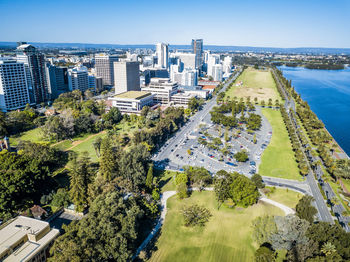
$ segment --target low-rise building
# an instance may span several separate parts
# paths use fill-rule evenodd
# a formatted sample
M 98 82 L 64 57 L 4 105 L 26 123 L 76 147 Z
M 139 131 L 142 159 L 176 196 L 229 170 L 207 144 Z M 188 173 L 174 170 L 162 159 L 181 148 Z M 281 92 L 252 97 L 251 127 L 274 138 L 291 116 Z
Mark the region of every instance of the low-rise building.
M 54 240 L 59 234 L 59 230 L 55 229 L 51 229 L 49 224 L 50 223 L 23 216 L 19 216 L 5 226 L 0 231 L 0 261 L 9 262 L 25 261 L 36 262 L 42 262 L 46 261 L 49 254 L 49 249 L 52 245 Z
M 176 82 L 172 82 L 169 78 L 152 78 L 150 83 L 148 86 L 142 87 L 141 91 L 149 92 L 155 95 L 154 100 L 155 98 L 155 102 L 163 104 L 169 104 L 171 100 L 170 98 L 172 95 L 177 93 L 178 85 Z
M 181 92 L 183 93 L 178 93 L 171 96 L 171 105 L 178 106 L 183 106 L 185 108 L 189 107 L 188 106 L 188 104 L 191 98 L 197 96 L 194 94 L 187 93 Z
M 108 100 L 112 101 L 112 107 L 116 107 L 123 113 L 124 113 L 131 114 L 129 113 L 139 114 L 144 106 L 153 106 L 154 102 L 154 99 L 155 95 L 149 92 L 141 91 L 129 91 L 114 96 Z

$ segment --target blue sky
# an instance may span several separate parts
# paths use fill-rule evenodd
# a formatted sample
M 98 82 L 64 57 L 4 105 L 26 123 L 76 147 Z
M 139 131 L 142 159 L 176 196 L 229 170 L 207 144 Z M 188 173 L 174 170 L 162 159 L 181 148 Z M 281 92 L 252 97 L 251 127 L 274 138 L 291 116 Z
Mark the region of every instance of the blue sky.
M 162 41 L 172 44 L 189 44 L 192 38 L 203 38 L 205 44 L 251 46 L 278 47 L 329 47 L 350 48 L 350 0 L 243 0 L 239 1 L 233 0 L 178 0 L 174 1 L 162 0 L 85 0 L 0 0 L 1 19 L 0 24 L 0 41 L 58 42 L 65 42 L 126 44 L 151 44 Z

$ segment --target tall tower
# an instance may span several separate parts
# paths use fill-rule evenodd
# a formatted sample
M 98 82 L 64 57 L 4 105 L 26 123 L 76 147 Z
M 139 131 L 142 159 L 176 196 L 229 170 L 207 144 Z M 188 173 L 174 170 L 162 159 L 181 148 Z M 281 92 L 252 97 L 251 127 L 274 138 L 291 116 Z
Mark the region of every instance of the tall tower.
M 156 46 L 156 52 L 158 59 L 158 61 L 157 66 L 161 68 L 168 68 L 169 62 L 169 45 L 164 43 L 157 43 Z
M 89 85 L 88 72 L 87 68 L 84 66 L 83 66 L 80 65 L 68 70 L 68 78 L 69 90 L 71 91 L 79 89 L 81 92 L 84 92 L 89 89 Z
M 202 70 L 203 62 L 203 39 L 192 39 L 192 51 L 196 56 L 196 68 L 200 70 Z
M 114 62 L 117 62 L 119 58 L 118 57 L 117 55 L 99 54 L 98 53 L 95 57 L 95 65 L 96 75 L 97 77 L 101 77 L 104 85 L 112 86 L 114 83 Z
M 114 68 L 115 94 L 118 94 L 123 93 L 129 91 L 140 91 L 140 85 L 139 66 L 139 62 L 123 61 L 119 61 L 121 62 L 114 62 Z
M 25 64 L 26 73 L 28 84 L 31 103 L 39 104 L 39 103 L 48 101 L 50 99 L 48 90 L 48 86 L 46 74 L 45 61 L 45 56 L 41 53 L 33 46 L 24 42 L 20 42 L 18 48 L 17 46 L 16 53 L 17 61 L 22 62 Z
M 29 96 L 26 75 L 24 63 L 16 61 L 12 58 L 5 58 L 1 57 L 0 60 L 0 110 L 6 112 L 12 110 L 23 108 L 29 103 Z

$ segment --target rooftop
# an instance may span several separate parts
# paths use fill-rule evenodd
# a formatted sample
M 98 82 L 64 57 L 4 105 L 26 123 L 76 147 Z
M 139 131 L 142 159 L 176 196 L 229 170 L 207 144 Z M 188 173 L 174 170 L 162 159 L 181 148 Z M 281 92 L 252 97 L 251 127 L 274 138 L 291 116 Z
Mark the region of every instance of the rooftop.
M 39 250 L 55 238 L 59 233 L 59 231 L 55 229 L 50 230 L 49 222 L 46 222 L 22 216 L 18 216 L 18 217 L 8 224 L 1 229 L 0 230 L 0 256 L 7 253 L 9 249 L 10 250 L 14 249 L 15 246 L 22 241 L 25 243 L 21 246 L 3 261 L 26 261 L 26 259 L 35 254 Z
M 152 94 L 151 93 L 143 91 L 128 91 L 114 96 L 114 98 L 121 98 L 136 99 L 138 100 L 148 96 Z

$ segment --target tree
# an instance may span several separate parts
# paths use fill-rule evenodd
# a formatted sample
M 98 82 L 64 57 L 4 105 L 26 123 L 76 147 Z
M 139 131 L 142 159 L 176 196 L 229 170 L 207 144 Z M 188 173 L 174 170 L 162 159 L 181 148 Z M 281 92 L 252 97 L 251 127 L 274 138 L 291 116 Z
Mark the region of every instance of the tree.
M 260 189 L 265 187 L 265 183 L 264 185 L 262 178 L 259 174 L 254 174 L 251 178 L 252 181 L 256 186 L 259 190 Z
M 225 142 L 228 142 L 230 138 L 229 137 L 228 131 L 228 127 L 226 127 L 225 130 L 224 136 Z
M 55 194 L 54 194 L 52 198 L 51 205 L 57 207 L 68 207 L 71 202 L 69 195 L 69 194 L 65 189 L 61 188 L 59 188 Z
M 99 137 L 95 139 L 93 143 L 93 144 L 97 157 L 100 157 L 100 153 L 101 147 L 102 139 L 103 138 Z
M 152 189 L 153 185 L 153 165 L 152 163 L 149 167 L 147 174 L 146 181 L 146 187 L 150 190 Z
M 211 183 L 212 182 L 212 178 L 211 175 L 208 170 L 207 170 L 203 167 L 199 167 L 185 166 L 184 169 L 191 184 L 199 188 L 200 191 L 207 185 Z
M 182 214 L 184 219 L 185 225 L 185 226 L 189 227 L 189 226 L 193 227 L 194 226 L 204 226 L 206 222 L 208 222 L 210 218 L 212 215 L 208 209 L 202 206 L 196 204 L 186 207 L 184 207 L 181 211 Z
M 255 253 L 255 261 L 258 262 L 272 262 L 276 260 L 276 255 L 274 251 L 269 248 L 265 246 L 262 246 L 258 248 Z
M 137 204 L 135 199 L 131 197 L 126 200 L 120 192 L 114 190 L 102 194 L 95 199 L 92 204 L 87 215 L 78 222 L 73 222 L 64 228 L 66 233 L 56 239 L 50 251 L 51 256 L 48 261 L 60 261 L 64 262 L 73 261 L 130 261 L 132 256 L 136 249 L 138 233 L 140 229 L 140 221 L 144 213 Z
M 69 174 L 70 176 L 70 189 L 69 193 L 74 204 L 76 208 L 76 210 L 80 212 L 83 211 L 87 204 L 88 186 L 91 181 L 91 175 L 92 175 L 90 158 L 88 157 L 88 153 L 85 151 L 79 159 L 73 158 L 72 169 Z
M 233 180 L 231 175 L 224 170 L 221 170 L 216 173 L 216 174 L 214 182 L 214 190 L 217 202 L 218 202 L 218 210 L 224 201 L 230 197 L 230 184 L 231 184 Z
M 121 122 L 122 116 L 118 108 L 116 107 L 112 107 L 109 112 L 103 115 L 102 116 L 103 121 L 105 128 L 110 129 L 112 129 L 115 124 L 119 123 L 120 120 Z
M 236 205 L 241 205 L 239 206 L 247 207 L 256 203 L 259 197 L 259 193 L 254 183 L 248 178 L 238 173 L 234 173 L 234 178 L 232 183 L 230 186 L 230 196 L 233 201 Z
M 241 152 L 237 152 L 234 156 L 235 159 L 239 162 L 246 162 L 248 159 L 248 154 L 244 151 L 239 151 Z
M 253 229 L 253 239 L 260 245 L 267 242 L 270 242 L 270 239 L 271 235 L 277 233 L 277 227 L 273 216 L 270 216 L 266 215 L 264 216 L 258 217 L 254 219 L 252 223 Z
M 306 234 L 307 230 L 310 225 L 309 222 L 296 216 L 292 215 L 288 215 L 284 217 L 278 216 L 275 217 L 275 221 L 277 228 L 277 233 L 270 235 L 270 241 L 272 245 L 275 250 L 282 249 L 290 250 L 294 246 L 299 244 L 302 245 L 306 245 L 309 240 Z
M 317 209 L 311 204 L 314 199 L 313 198 L 313 197 L 308 195 L 304 195 L 299 201 L 297 205 L 296 206 L 296 214 L 299 218 L 304 219 L 311 223 L 314 221 L 314 217 L 317 213 Z
M 336 251 L 336 247 L 330 242 L 325 242 L 327 243 L 324 243 L 321 249 L 321 252 L 327 257 L 329 257 L 333 255 Z
M 264 107 L 265 107 L 265 101 L 263 99 L 261 102 L 261 106 Z
M 118 159 L 120 158 L 119 152 L 118 148 L 114 147 L 112 147 L 112 143 L 110 138 L 108 137 L 104 139 L 103 139 L 101 143 L 101 155 L 99 159 L 100 168 L 99 169 L 100 174 L 104 177 L 105 180 L 109 181 L 113 179 L 116 175 L 116 174 L 119 169 Z

